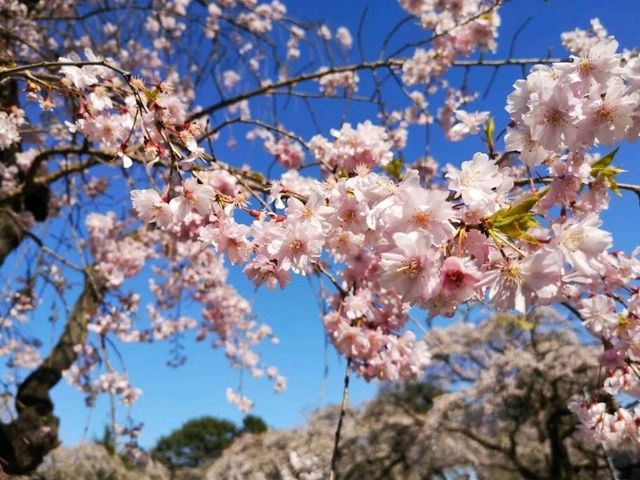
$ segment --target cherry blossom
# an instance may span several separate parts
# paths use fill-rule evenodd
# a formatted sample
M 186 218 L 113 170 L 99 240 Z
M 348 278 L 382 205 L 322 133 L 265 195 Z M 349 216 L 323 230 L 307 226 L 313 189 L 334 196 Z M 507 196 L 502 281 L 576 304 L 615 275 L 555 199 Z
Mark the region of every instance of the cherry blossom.
M 160 227 L 167 228 L 173 223 L 173 214 L 168 202 L 164 201 L 158 193 L 153 189 L 148 189 L 144 190 L 132 190 L 131 197 L 133 206 L 137 213 L 144 222 L 156 222 Z
M 489 159 L 486 154 L 476 153 L 473 158 L 462 163 L 460 170 L 454 170 L 447 174 L 450 181 L 449 188 L 467 204 L 472 205 L 476 203 L 491 200 L 496 198 L 496 194 L 495 190 L 503 184 L 504 179 L 495 161 Z
M 454 141 L 462 140 L 466 135 L 475 135 L 479 133 L 481 125 L 489 119 L 489 112 L 482 112 L 468 113 L 463 110 L 455 110 L 455 117 L 459 122 L 452 126 L 447 132 L 449 140 Z
M 602 221 L 593 213 L 580 220 L 572 219 L 562 224 L 556 224 L 552 226 L 555 235 L 554 242 L 558 247 L 563 256 L 564 260 L 580 272 L 588 275 L 595 273 L 599 270 L 601 265 L 598 259 L 598 255 L 610 247 L 612 241 L 610 233 L 598 228 L 602 225 Z
M 406 301 L 414 303 L 424 303 L 430 299 L 436 291 L 438 283 L 436 259 L 430 247 L 432 240 L 429 234 L 414 232 L 407 233 L 398 232 L 393 235 L 394 249 L 381 255 L 380 265 L 382 272 L 380 279 L 382 285 L 401 294 Z
M 4 112 L 0 112 L 0 151 L 8 148 L 12 145 L 20 140 L 20 134 L 18 130 L 16 122 L 11 120 L 13 120 L 11 116 Z
M 67 328 L 60 335 L 80 335 L 56 344 L 67 361 L 59 370 L 94 403 L 99 392 L 116 396 L 130 406 L 140 394 L 126 373 L 112 368 L 112 340 L 130 343 L 172 341 L 170 366 L 185 363 L 184 337 L 207 342 L 222 350 L 231 365 L 284 391 L 287 379 L 258 353 L 261 341 L 279 342 L 273 330 L 254 316 L 251 303 L 231 285 L 225 264 L 236 265 L 255 286 L 286 289 L 296 275 L 313 277 L 322 309 L 321 322 L 333 347 L 348 360 L 349 371 L 368 380 L 396 381 L 418 379 L 439 345 L 419 338 L 409 320 L 429 326 L 439 314 L 457 319 L 476 305 L 522 315 L 525 323 L 536 307 L 549 305 L 572 312 L 601 343 L 593 358 L 606 368 L 599 386 L 609 397 L 640 394 L 634 376 L 640 356 L 639 253 L 613 251 L 614 239 L 600 216 L 611 204 L 612 195 L 639 191 L 622 176 L 617 155 L 640 135 L 640 66 L 636 50 L 622 50 L 599 22 L 562 36 L 572 59 L 496 60 L 496 67 L 524 66 L 505 103 L 509 118 L 502 126 L 489 109 L 477 111 L 478 91 L 456 81 L 455 69 L 492 65 L 483 55 L 496 52 L 501 2 L 400 0 L 426 40 L 386 50 L 372 59 L 353 56 L 353 36 L 345 27 L 296 21 L 280 1 L 153 2 L 145 9 L 124 8 L 123 17 L 140 29 L 123 28 L 111 12 L 95 11 L 97 29 L 70 23 L 85 13 L 85 3 L 43 2 L 34 7 L 14 0 L 0 4 L 0 28 L 15 34 L 1 41 L 11 60 L 0 74 L 0 149 L 0 188 L 2 196 L 0 259 L 14 268 L 0 313 L 0 354 L 9 357 L 7 389 L 16 392 L 17 418 L 34 405 L 23 407 L 22 369 L 48 367 L 41 341 L 21 327 L 46 308 L 38 295 L 64 302 Z M 590 391 L 572 405 L 590 439 L 610 445 L 638 437 L 638 410 L 608 407 Z M 432 128 L 452 142 L 476 135 L 476 149 L 444 158 L 427 144 L 416 154 L 415 141 L 429 136 Z M 245 412 L 254 405 L 243 393 L 228 388 L 227 399 Z M 187 54 L 193 38 L 206 39 L 197 58 Z M 260 141 L 259 149 L 240 144 L 244 139 Z M 327 122 L 317 122 L 316 111 L 327 111 Z M 434 157 L 451 163 L 440 169 Z

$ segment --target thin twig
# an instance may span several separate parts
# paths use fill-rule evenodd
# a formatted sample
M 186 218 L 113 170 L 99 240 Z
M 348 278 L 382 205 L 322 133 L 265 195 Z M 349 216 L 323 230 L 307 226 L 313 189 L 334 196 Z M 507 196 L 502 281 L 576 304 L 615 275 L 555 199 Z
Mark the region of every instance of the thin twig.
M 12 76 L 23 72 L 41 68 L 58 68 L 68 66 L 84 67 L 85 66 L 99 66 L 107 68 L 119 74 L 129 81 L 131 77 L 131 73 L 116 66 L 104 60 L 97 61 L 45 61 L 22 65 L 9 68 L 5 67 L 0 68 L 0 79 Z
M 384 68 L 401 68 L 407 59 L 390 58 L 386 59 L 343 66 L 339 66 L 304 74 L 279 81 L 266 83 L 258 88 L 233 97 L 225 98 L 193 114 L 187 119 L 187 123 L 206 116 L 236 103 L 265 94 L 271 94 L 274 90 L 293 86 L 300 83 L 318 79 L 332 74 L 365 70 L 373 71 Z M 557 58 L 508 58 L 493 60 L 477 59 L 453 61 L 452 66 L 457 67 L 482 66 L 487 67 L 512 66 L 518 65 L 523 66 L 534 64 L 546 64 L 566 61 L 565 59 Z
M 348 406 L 350 372 L 351 360 L 349 359 L 346 366 L 345 372 L 343 392 L 340 412 L 334 438 L 334 444 L 331 461 L 330 480 L 336 480 L 336 468 L 340 453 L 339 444 L 343 420 Z
M 548 176 L 543 177 L 519 178 L 514 180 L 514 186 L 520 186 L 532 183 L 547 184 L 551 184 L 554 179 Z M 640 185 L 631 184 L 623 183 L 617 183 L 618 189 L 623 190 L 629 191 L 635 193 L 640 201 Z

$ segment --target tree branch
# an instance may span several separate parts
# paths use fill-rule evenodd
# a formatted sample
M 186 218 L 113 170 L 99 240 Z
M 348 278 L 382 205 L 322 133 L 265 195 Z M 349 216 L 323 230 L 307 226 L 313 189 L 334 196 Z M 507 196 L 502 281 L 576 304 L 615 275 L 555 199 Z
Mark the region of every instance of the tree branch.
M 330 479 L 332 480 L 336 480 L 337 465 L 340 454 L 340 449 L 339 445 L 342 425 L 345 414 L 348 407 L 350 371 L 351 360 L 348 359 L 345 372 L 343 393 L 339 417 L 335 433 L 334 444 L 331 460 Z
M 265 84 L 256 89 L 231 97 L 221 100 L 200 111 L 193 114 L 186 121 L 190 122 L 242 101 L 265 94 L 270 94 L 274 90 L 286 87 L 290 87 L 303 82 L 320 79 L 325 76 L 337 73 L 352 72 L 363 70 L 369 70 L 373 71 L 383 68 L 401 68 L 407 59 L 390 58 L 356 64 L 335 67 L 301 75 L 275 82 Z M 546 64 L 566 61 L 565 59 L 553 58 L 506 58 L 508 59 L 488 60 L 481 59 L 471 60 L 459 60 L 452 63 L 452 67 L 463 67 L 467 68 L 473 66 L 495 67 L 508 66 L 520 66 L 532 64 Z
M 106 292 L 105 283 L 94 269 L 88 269 L 85 273 L 84 287 L 68 320 L 61 338 L 48 357 L 19 386 L 15 402 L 18 417 L 10 423 L 0 425 L 0 468 L 7 474 L 26 474 L 31 472 L 41 463 L 44 456 L 58 445 L 58 418 L 53 415 L 53 403 L 48 392 L 60 381 L 63 371 L 71 367 L 77 356 L 76 346 L 85 344 L 88 332 L 88 325 L 100 306 Z

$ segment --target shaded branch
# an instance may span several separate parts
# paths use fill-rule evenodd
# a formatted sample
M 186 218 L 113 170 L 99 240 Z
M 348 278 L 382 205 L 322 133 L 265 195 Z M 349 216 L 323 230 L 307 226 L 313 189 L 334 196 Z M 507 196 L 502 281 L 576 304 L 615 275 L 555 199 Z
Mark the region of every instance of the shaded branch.
M 364 70 L 373 70 L 383 68 L 400 67 L 404 61 L 400 60 L 391 59 L 389 60 L 382 60 L 338 67 L 333 67 L 328 69 L 300 75 L 295 77 L 276 82 L 268 83 L 258 88 L 230 98 L 224 99 L 202 110 L 191 115 L 187 120 L 189 122 L 208 115 L 223 108 L 227 107 L 239 102 L 268 93 L 272 90 L 292 86 L 299 83 L 318 79 L 331 74 Z
M 515 179 L 514 184 L 516 186 L 520 186 L 529 184 L 533 183 L 542 184 L 548 184 L 552 183 L 554 179 L 548 176 L 542 177 L 523 178 Z M 617 183 L 617 187 L 621 190 L 626 190 L 634 193 L 638 196 L 639 204 L 640 202 L 640 185 L 629 184 L 625 183 Z
M 0 67 L 0 81 L 25 72 L 41 68 L 56 68 L 68 66 L 75 66 L 79 67 L 90 66 L 99 66 L 107 68 L 121 75 L 127 79 L 131 79 L 131 73 L 119 68 L 104 60 L 98 61 L 79 61 L 75 62 L 71 61 L 45 61 L 29 64 L 21 65 L 13 67 Z
M 350 372 L 351 360 L 348 359 L 345 371 L 343 393 L 340 411 L 335 433 L 333 450 L 331 458 L 330 479 L 332 480 L 336 480 L 337 465 L 340 454 L 340 440 L 342 424 L 348 407 Z
M 94 269 L 88 269 L 85 273 L 84 287 L 67 322 L 62 336 L 50 354 L 20 385 L 16 397 L 15 404 L 18 417 L 10 423 L 0 425 L 0 466 L 5 473 L 14 474 L 23 474 L 30 473 L 41 463 L 44 456 L 58 445 L 58 418 L 53 415 L 53 403 L 48 392 L 61 380 L 63 371 L 71 367 L 78 354 L 75 347 L 86 342 L 89 323 L 97 311 L 106 292 L 106 285 Z
M 186 121 L 190 122 L 242 101 L 265 94 L 271 94 L 273 90 L 285 87 L 291 87 L 299 83 L 319 79 L 325 76 L 340 73 L 367 70 L 373 71 L 385 68 L 400 68 L 408 59 L 397 59 L 392 58 L 336 67 L 300 75 L 280 81 L 265 84 L 258 88 L 233 97 L 223 99 L 198 112 L 191 115 Z M 520 66 L 534 64 L 547 64 L 567 61 L 566 59 L 554 58 L 506 58 L 508 59 L 489 60 L 481 59 L 453 61 L 452 67 L 463 67 L 482 66 L 495 68 L 505 66 Z

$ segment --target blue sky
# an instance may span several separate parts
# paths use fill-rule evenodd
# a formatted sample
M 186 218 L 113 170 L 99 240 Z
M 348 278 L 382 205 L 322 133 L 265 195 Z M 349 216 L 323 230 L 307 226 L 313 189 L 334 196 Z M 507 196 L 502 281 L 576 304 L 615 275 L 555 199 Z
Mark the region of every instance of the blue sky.
M 132 417 L 145 423 L 141 439 L 142 446 L 150 446 L 161 435 L 166 434 L 190 418 L 202 415 L 220 416 L 239 422 L 243 415 L 225 401 L 226 386 L 237 387 L 242 380 L 243 392 L 256 402 L 254 413 L 263 417 L 271 427 L 284 428 L 302 424 L 312 410 L 327 404 L 340 402 L 345 363 L 325 341 L 315 298 L 306 278 L 297 278 L 285 292 L 256 291 L 237 269 L 231 269 L 231 280 L 245 297 L 251 299 L 259 319 L 270 324 L 281 341 L 278 346 L 267 345 L 260 350 L 266 363 L 276 365 L 288 379 L 288 390 L 281 394 L 273 394 L 271 382 L 240 377 L 238 371 L 230 369 L 222 351 L 212 349 L 208 343 L 195 343 L 188 334 L 184 340 L 189 358 L 185 365 L 177 369 L 166 368 L 170 347 L 168 342 L 142 346 L 126 345 L 120 347 L 131 381 L 145 392 L 130 412 Z M 552 56 L 567 56 L 559 42 L 559 33 L 579 27 L 588 28 L 590 18 L 599 17 L 609 32 L 617 37 L 622 47 L 633 47 L 638 43 L 637 24 L 640 14 L 640 4 L 635 0 L 619 0 L 612 2 L 593 0 L 570 1 L 566 0 L 513 0 L 501 9 L 500 49 L 494 58 L 504 57 L 514 33 L 529 16 L 530 21 L 520 36 L 514 51 L 517 57 L 545 56 L 550 47 Z M 369 6 L 364 28 L 364 49 L 368 58 L 375 58 L 385 33 L 404 15 L 394 0 L 328 0 L 322 1 L 297 0 L 287 2 L 292 17 L 323 20 L 332 28 L 345 25 L 355 33 L 362 11 Z M 63 382 L 53 392 L 57 415 L 61 418 L 61 437 L 64 443 L 73 443 L 99 435 L 108 421 L 108 398 L 101 398 L 92 410 L 85 409 L 83 396 Z M 622 199 L 614 198 L 611 208 L 604 216 L 607 225 L 615 234 L 617 248 L 630 250 L 636 245 L 640 228 L 637 221 L 629 222 L 630 215 L 638 219 L 637 197 L 626 192 Z M 471 109 L 491 110 L 499 127 L 505 125 L 504 103 L 514 81 L 522 75 L 519 68 L 500 69 L 486 100 L 478 100 Z M 442 165 L 448 162 L 458 164 L 484 148 L 478 138 L 454 144 L 444 142 L 439 132 L 433 129 L 429 151 Z M 317 109 L 320 126 L 325 134 L 343 118 L 354 124 L 374 116 L 375 112 L 371 107 L 357 105 L 344 111 L 326 103 Z M 638 145 L 623 145 L 615 163 L 631 172 L 620 177 L 622 182 L 640 183 Z M 250 162 L 254 158 L 266 160 L 261 146 L 243 142 L 237 151 L 224 151 L 225 156 L 239 159 L 236 163 Z M 372 397 L 379 385 L 352 378 L 350 401 L 356 405 Z M 283 119 L 296 121 L 302 136 L 315 134 L 314 128 L 305 122 L 303 113 L 293 107 L 291 111 L 283 112 Z M 405 158 L 416 158 L 424 153 L 424 136 L 413 132 Z M 470 84 L 483 92 L 492 71 L 471 71 Z M 396 44 L 425 33 L 409 24 L 398 36 Z M 454 83 L 462 77 L 459 70 L 450 77 Z M 120 407 L 119 415 L 127 414 L 125 407 Z

